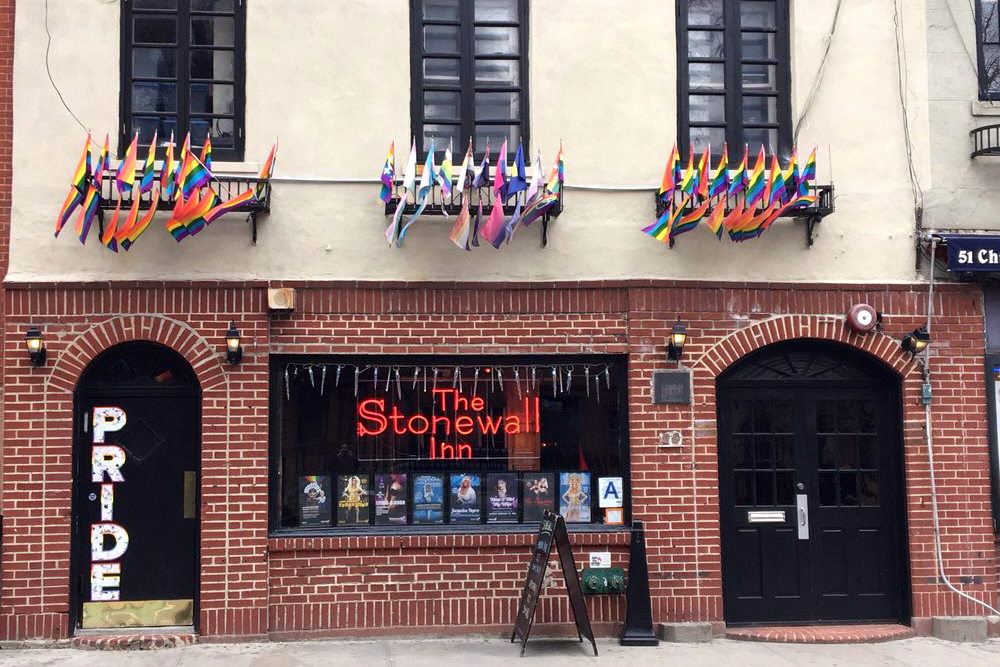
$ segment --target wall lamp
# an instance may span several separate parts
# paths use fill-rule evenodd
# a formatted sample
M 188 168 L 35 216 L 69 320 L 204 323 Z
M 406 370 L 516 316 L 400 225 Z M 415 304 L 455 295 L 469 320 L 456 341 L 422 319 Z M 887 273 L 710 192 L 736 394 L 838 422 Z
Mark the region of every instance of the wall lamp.
M 681 322 L 678 316 L 677 322 L 672 326 L 667 353 L 668 359 L 677 361 L 681 359 L 687 336 L 687 332 L 685 327 Z
M 234 322 L 231 322 L 230 326 L 225 335 L 227 350 L 227 358 L 230 363 L 235 365 L 241 362 L 243 353 L 241 345 L 241 339 L 239 330 L 236 327 Z
M 925 328 L 921 327 L 914 330 L 903 338 L 900 346 L 903 351 L 908 352 L 912 355 L 918 354 L 924 351 L 930 343 L 931 339 L 929 334 Z
M 25 337 L 25 343 L 32 365 L 37 366 L 43 365 L 46 359 L 46 351 L 44 339 L 40 330 L 36 327 L 32 327 L 27 330 Z

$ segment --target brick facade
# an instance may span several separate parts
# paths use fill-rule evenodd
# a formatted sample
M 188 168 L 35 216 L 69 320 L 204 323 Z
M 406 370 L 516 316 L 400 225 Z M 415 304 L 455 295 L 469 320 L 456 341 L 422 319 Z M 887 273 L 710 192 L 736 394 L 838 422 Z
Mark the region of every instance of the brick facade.
M 898 349 L 901 336 L 923 323 L 927 304 L 925 285 L 749 285 L 638 281 L 624 283 L 505 285 L 286 284 L 299 290 L 296 311 L 268 316 L 264 284 L 159 284 L 7 285 L 3 367 L 8 383 L 4 410 L 3 503 L 4 527 L 0 573 L 0 636 L 10 638 L 67 636 L 73 390 L 84 367 L 101 351 L 126 340 L 155 340 L 177 350 L 193 365 L 203 391 L 200 634 L 212 637 L 509 630 L 530 546 L 528 534 L 297 538 L 267 534 L 268 354 L 627 354 L 633 516 L 646 522 L 655 620 L 723 620 L 717 479 L 715 379 L 748 352 L 784 339 L 813 338 L 841 341 L 880 359 L 901 378 L 913 617 L 917 621 L 936 615 L 977 615 L 982 611 L 936 583 L 919 367 Z M 952 284 L 937 291 L 933 329 L 934 428 L 946 570 L 968 593 L 987 600 L 997 588 L 996 555 L 992 532 L 983 371 L 983 299 L 978 286 Z M 668 331 L 678 315 L 688 327 L 689 341 L 682 364 L 694 371 L 694 405 L 662 406 L 651 404 L 652 371 L 677 366 L 664 357 Z M 574 533 L 578 564 L 591 545 L 612 550 L 616 566 L 627 564 L 627 536 L 623 533 Z M 842 322 L 848 307 L 867 302 L 884 315 L 884 332 L 862 336 L 848 333 Z M 595 625 L 607 633 L 623 619 L 624 599 L 603 597 L 588 600 Z M 50 359 L 41 369 L 30 366 L 23 348 L 23 331 L 32 324 L 44 330 Z M 571 617 L 562 595 L 543 595 L 537 622 L 553 629 Z M 231 319 L 243 333 L 244 359 L 237 367 L 225 363 L 223 335 Z M 663 430 L 680 430 L 685 444 L 675 451 L 656 446 Z M 39 473 L 47 480 L 44 494 L 34 480 Z

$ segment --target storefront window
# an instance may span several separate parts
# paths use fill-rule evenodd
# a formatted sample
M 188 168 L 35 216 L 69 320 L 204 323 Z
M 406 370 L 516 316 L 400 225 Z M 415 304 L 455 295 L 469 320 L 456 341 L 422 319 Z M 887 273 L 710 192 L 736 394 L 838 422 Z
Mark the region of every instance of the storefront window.
M 336 529 L 460 526 L 464 527 L 538 522 L 544 508 L 562 513 L 570 524 L 624 524 L 629 507 L 626 488 L 628 468 L 624 358 L 582 357 L 567 359 L 386 359 L 382 358 L 322 359 L 272 358 L 272 393 L 276 418 L 271 459 L 272 515 L 274 528 Z

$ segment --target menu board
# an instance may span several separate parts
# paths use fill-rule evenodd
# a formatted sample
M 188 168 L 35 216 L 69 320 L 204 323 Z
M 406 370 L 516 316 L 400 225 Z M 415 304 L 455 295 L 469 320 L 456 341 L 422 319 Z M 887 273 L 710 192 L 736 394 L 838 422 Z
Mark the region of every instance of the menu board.
M 332 519 L 332 500 L 330 496 L 331 481 L 329 476 L 319 475 L 309 475 L 299 478 L 299 526 L 331 525 Z
M 374 479 L 375 507 L 375 525 L 405 525 L 407 521 L 407 475 L 403 473 L 394 473 L 390 474 L 375 474 Z
M 488 523 L 518 523 L 518 490 L 516 473 L 491 473 L 486 476 L 486 510 Z
M 450 474 L 450 523 L 459 524 L 480 523 L 482 500 L 479 475 L 466 473 Z
M 367 525 L 369 521 L 369 507 L 370 503 L 369 488 L 369 479 L 367 475 L 356 475 L 338 475 L 338 525 Z
M 555 507 L 554 501 L 555 497 L 555 479 L 553 473 L 524 473 L 522 493 L 524 522 L 536 522 L 541 520 L 545 511 L 552 511 Z
M 413 479 L 413 524 L 440 524 L 444 522 L 444 478 L 440 475 L 415 475 Z

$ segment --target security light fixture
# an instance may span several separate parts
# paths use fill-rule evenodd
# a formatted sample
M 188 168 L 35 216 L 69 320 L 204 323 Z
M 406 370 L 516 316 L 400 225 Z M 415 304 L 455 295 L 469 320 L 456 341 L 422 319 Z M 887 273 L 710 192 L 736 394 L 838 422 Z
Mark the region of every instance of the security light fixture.
M 230 326 L 225 335 L 227 350 L 227 359 L 232 364 L 238 364 L 242 359 L 243 350 L 242 352 L 240 333 L 236 327 L 234 322 L 231 322 Z
M 912 331 L 904 337 L 901 343 L 901 349 L 913 355 L 919 354 L 925 350 L 931 341 L 930 335 L 925 328 L 921 327 Z
M 679 316 L 677 321 L 672 328 L 667 352 L 669 360 L 680 360 L 682 355 L 687 336 L 687 332 L 685 327 L 681 322 Z
M 35 327 L 30 327 L 26 333 L 25 338 L 25 343 L 32 365 L 37 366 L 44 364 L 46 357 L 46 351 L 44 339 L 40 330 Z

